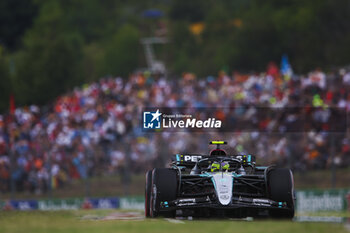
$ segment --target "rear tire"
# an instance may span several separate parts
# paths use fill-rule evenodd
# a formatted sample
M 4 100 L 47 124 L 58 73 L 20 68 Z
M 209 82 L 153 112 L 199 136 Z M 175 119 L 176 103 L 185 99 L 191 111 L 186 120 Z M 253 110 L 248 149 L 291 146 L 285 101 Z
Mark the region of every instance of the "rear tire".
M 167 168 L 159 168 L 153 170 L 152 175 L 151 201 L 150 202 L 150 216 L 153 217 L 163 216 L 164 217 L 174 217 L 175 211 L 160 211 L 160 206 L 161 202 L 167 201 L 168 202 L 172 201 L 176 199 L 177 191 L 177 174 L 176 170 Z
M 150 199 L 151 195 L 152 181 L 152 170 L 150 170 L 146 173 L 145 190 L 145 218 L 150 217 Z
M 289 209 L 273 209 L 269 211 L 271 217 L 276 218 L 285 218 L 290 219 L 294 217 L 294 183 L 292 171 L 289 169 L 281 168 L 277 168 L 272 170 L 268 173 L 268 183 L 269 199 L 279 202 L 286 202 Z

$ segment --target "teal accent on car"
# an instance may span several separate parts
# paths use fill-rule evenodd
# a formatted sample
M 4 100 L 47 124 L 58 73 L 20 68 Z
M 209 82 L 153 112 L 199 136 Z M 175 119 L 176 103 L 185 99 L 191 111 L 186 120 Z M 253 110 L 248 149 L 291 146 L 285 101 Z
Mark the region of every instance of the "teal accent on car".
M 217 190 L 216 184 L 213 177 L 211 177 L 211 180 L 214 186 L 214 188 L 217 192 Z
M 201 177 L 213 177 L 208 173 L 206 172 L 199 175 Z
M 242 174 L 237 174 L 233 172 L 232 174 L 234 178 L 235 177 L 236 178 L 242 176 Z

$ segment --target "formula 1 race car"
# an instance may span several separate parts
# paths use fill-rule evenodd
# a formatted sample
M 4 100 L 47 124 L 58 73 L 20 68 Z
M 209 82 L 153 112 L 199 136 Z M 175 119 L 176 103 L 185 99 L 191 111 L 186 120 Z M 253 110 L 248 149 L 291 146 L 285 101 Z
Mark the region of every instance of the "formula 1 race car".
M 293 218 L 294 214 L 294 204 L 295 200 L 293 174 L 290 169 L 278 168 L 271 166 L 266 167 L 256 166 L 254 155 L 227 155 L 225 151 L 219 147 L 227 142 L 219 141 L 212 141 L 210 144 L 216 145 L 216 149 L 212 150 L 209 155 L 189 154 L 176 154 L 172 160 L 170 168 L 156 168 L 146 173 L 145 197 L 145 213 L 146 217 L 155 217 L 159 216 L 170 217 L 228 217 L 232 218 L 254 217 Z

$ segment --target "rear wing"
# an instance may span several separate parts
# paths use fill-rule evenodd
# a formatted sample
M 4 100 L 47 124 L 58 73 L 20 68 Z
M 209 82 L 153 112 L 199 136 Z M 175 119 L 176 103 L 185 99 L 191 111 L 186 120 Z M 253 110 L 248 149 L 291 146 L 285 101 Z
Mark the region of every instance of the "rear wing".
M 172 157 L 172 164 L 177 166 L 181 166 L 189 168 L 192 168 L 199 160 L 212 157 L 212 156 L 207 155 L 193 154 L 177 154 Z M 241 165 L 251 165 L 255 166 L 256 159 L 255 156 L 251 155 L 227 155 L 229 156 L 225 156 L 225 157 L 237 159 L 243 164 Z

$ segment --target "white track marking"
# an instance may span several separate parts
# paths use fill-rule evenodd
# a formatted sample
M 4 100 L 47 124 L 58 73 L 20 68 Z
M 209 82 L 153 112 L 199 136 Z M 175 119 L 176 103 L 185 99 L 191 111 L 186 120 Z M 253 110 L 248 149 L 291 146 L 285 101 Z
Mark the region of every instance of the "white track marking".
M 171 223 L 178 224 L 185 224 L 185 222 L 180 220 L 169 218 L 163 218 L 166 220 Z

